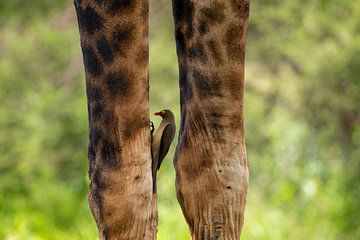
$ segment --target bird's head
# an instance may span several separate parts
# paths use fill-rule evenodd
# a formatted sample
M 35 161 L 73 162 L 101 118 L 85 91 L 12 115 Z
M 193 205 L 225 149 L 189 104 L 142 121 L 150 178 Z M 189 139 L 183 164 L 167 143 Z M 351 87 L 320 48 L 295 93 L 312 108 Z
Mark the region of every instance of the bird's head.
M 172 112 L 170 110 L 166 109 L 158 112 L 155 112 L 154 115 L 160 116 L 164 119 L 166 119 L 173 118 L 174 116 Z

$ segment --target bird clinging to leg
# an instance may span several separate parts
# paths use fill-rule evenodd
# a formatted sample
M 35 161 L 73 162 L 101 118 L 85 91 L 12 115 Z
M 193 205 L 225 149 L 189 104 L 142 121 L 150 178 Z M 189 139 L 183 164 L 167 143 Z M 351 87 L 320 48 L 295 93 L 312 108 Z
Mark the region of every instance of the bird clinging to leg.
M 159 126 L 152 138 L 152 166 L 153 188 L 153 193 L 157 192 L 156 191 L 156 176 L 162 162 L 162 161 L 167 153 L 175 135 L 176 127 L 173 113 L 169 110 L 166 109 L 159 112 L 155 112 L 154 115 L 160 116 L 162 117 L 162 121 Z

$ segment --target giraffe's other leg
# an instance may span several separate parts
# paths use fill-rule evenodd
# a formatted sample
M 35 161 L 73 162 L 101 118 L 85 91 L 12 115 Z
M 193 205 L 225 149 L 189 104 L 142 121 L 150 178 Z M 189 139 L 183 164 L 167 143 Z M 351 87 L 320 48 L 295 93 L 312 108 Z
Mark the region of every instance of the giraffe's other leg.
M 78 20 L 85 71 L 89 118 L 89 146 L 88 151 L 90 184 L 89 203 L 98 227 L 100 239 L 156 239 L 156 197 L 152 193 L 151 165 L 148 90 L 148 0 L 75 0 L 75 7 Z
M 179 69 L 181 105 L 181 129 L 175 158 L 177 197 L 189 226 L 193 239 L 239 239 L 244 220 L 244 213 L 248 184 L 248 166 L 245 146 L 243 121 L 244 63 L 247 24 L 249 12 L 249 0 L 208 0 L 204 1 L 182 0 L 173 0 L 173 9 Z

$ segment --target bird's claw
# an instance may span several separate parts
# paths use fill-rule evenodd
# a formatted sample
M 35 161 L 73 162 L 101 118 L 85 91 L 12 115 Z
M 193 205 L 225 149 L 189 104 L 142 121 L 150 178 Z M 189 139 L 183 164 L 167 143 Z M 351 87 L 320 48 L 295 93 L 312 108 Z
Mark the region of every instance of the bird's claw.
M 150 120 L 150 125 L 151 133 L 153 133 L 155 129 L 154 126 L 153 122 L 151 121 Z

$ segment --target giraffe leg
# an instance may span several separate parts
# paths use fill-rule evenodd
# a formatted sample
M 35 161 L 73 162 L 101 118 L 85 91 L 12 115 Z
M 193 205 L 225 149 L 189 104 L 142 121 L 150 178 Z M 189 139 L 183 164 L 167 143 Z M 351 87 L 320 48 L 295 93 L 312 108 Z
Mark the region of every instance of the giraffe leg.
M 89 117 L 89 172 L 90 182 L 89 203 L 98 227 L 100 239 L 127 239 L 132 240 L 156 238 L 156 198 L 152 193 L 151 161 L 150 144 L 151 138 L 149 129 L 148 68 L 148 0 L 132 0 L 128 1 L 110 0 L 75 0 L 75 6 L 78 19 L 83 57 L 85 67 Z
M 210 0 L 204 1 L 182 0 L 173 0 L 173 10 L 175 25 L 175 33 L 179 66 L 179 73 L 181 104 L 181 126 L 178 146 L 175 158 L 177 197 L 191 231 L 192 239 L 239 239 L 243 224 L 248 182 L 248 165 L 246 155 L 243 120 L 244 64 L 246 33 L 249 10 L 249 0 Z

